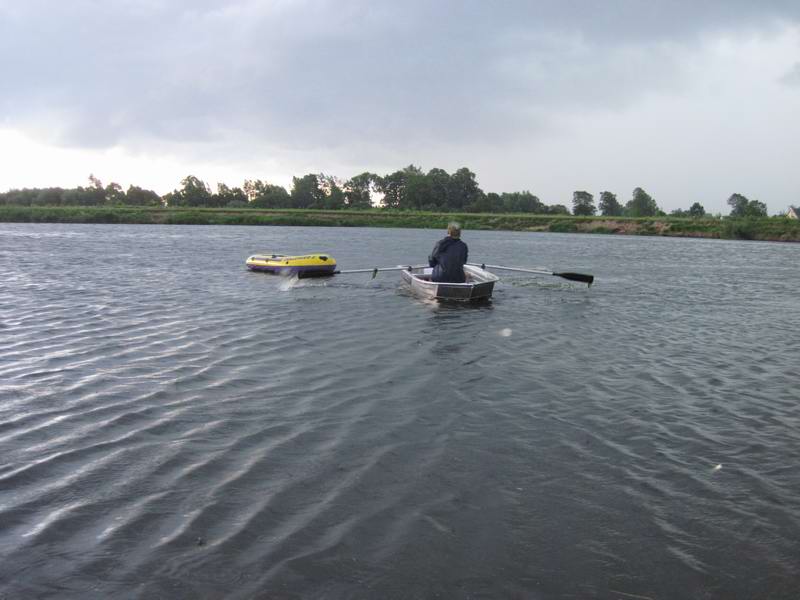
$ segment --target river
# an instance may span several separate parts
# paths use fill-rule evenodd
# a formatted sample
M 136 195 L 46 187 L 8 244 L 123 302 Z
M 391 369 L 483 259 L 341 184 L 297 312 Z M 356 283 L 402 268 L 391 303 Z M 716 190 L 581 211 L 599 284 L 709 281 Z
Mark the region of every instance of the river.
M 472 260 L 593 273 L 593 288 L 554 277 L 502 276 L 491 303 L 473 308 L 420 301 L 403 290 L 396 272 L 297 281 L 246 271 L 243 260 L 255 251 L 331 253 L 343 269 L 422 262 L 441 232 L 404 229 L 0 224 L 0 598 L 534 598 L 705 599 L 796 598 L 800 587 L 800 295 L 800 245 L 644 237 L 464 231 Z

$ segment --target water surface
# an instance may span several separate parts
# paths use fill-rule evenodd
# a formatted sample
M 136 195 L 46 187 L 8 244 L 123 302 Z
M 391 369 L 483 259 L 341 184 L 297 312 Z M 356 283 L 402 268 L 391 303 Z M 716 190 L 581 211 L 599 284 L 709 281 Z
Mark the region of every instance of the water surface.
M 0 597 L 264 598 L 796 598 L 800 582 L 800 463 L 798 245 L 726 241 L 465 231 L 473 260 L 595 273 L 592 289 L 555 278 L 503 277 L 490 304 L 474 307 L 440 305 L 408 296 L 394 273 L 296 281 L 245 271 L 244 258 L 255 251 L 331 252 L 345 269 L 422 262 L 440 233 L 431 231 L 371 229 L 0 224 Z

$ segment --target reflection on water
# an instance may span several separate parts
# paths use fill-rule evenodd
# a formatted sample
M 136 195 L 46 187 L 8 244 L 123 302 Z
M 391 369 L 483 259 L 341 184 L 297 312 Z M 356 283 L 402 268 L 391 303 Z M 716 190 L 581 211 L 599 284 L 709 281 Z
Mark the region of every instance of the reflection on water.
M 595 273 L 593 288 L 552 278 L 502 277 L 491 302 L 473 306 L 422 300 L 403 290 L 395 273 L 299 280 L 246 272 L 242 261 L 262 246 L 297 255 L 317 248 L 331 253 L 344 268 L 418 263 L 438 234 L 413 230 L 0 224 L 0 597 L 257 597 L 794 598 L 798 574 L 800 419 L 796 378 L 798 336 L 796 246 L 759 243 L 465 231 L 471 257 L 499 264 L 522 265 L 521 256 L 553 269 Z

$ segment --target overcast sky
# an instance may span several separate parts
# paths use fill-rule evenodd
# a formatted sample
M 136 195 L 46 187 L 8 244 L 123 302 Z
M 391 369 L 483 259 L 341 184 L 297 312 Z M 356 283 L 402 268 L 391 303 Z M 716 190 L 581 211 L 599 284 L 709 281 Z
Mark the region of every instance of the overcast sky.
M 485 192 L 529 190 L 546 202 L 570 205 L 573 190 L 611 191 L 627 202 L 634 187 L 644 187 L 666 211 L 700 202 L 709 212 L 729 212 L 724 202 L 733 191 L 767 202 L 770 215 L 800 201 L 800 1 L 738 0 L 479 1 L 277 0 L 95 0 L 0 0 L 0 188 L 86 185 L 90 172 L 106 183 L 135 184 L 164 193 L 178 187 L 180 179 L 191 173 L 211 184 L 241 185 L 245 177 L 291 186 L 291 176 L 322 172 L 346 178 L 364 171 L 385 174 L 412 163 L 425 169 L 470 167 Z

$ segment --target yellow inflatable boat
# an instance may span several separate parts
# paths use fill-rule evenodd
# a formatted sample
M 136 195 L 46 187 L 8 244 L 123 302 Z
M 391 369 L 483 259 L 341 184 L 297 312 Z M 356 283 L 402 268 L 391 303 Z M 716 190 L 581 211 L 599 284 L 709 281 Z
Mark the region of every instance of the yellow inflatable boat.
M 315 254 L 299 256 L 291 256 L 265 253 L 252 255 L 246 259 L 246 266 L 251 270 L 283 275 L 296 275 L 300 277 L 312 277 L 332 275 L 336 269 L 336 262 L 334 258 L 325 254 Z

